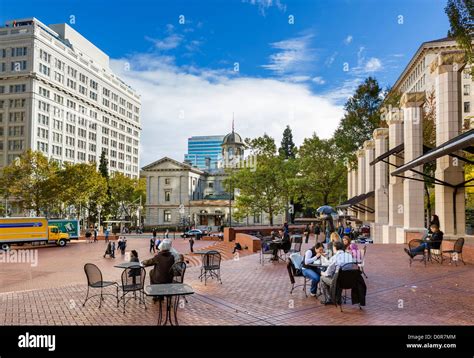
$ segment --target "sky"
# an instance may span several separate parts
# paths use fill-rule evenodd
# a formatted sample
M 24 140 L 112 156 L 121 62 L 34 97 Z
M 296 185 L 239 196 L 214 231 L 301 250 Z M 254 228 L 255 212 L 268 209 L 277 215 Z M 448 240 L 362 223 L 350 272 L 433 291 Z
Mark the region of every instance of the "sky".
M 12 1 L 0 0 L 0 23 L 16 18 L 35 17 L 46 24 L 67 23 L 110 56 L 112 69 L 141 95 L 142 107 L 141 166 L 167 156 L 181 161 L 187 149 L 187 140 L 189 136 L 223 134 L 230 133 L 234 117 L 236 131 L 244 138 L 269 134 L 279 143 L 284 129 L 289 123 L 297 145 L 314 133 L 325 139 L 332 135 L 344 113 L 343 105 L 358 85 L 369 76 L 375 77 L 384 89 L 394 83 L 422 42 L 445 37 L 449 26 L 444 10 L 445 0 L 218 0 L 128 0 L 104 1 L 76 0 L 60 1 L 22 0 L 21 6 Z

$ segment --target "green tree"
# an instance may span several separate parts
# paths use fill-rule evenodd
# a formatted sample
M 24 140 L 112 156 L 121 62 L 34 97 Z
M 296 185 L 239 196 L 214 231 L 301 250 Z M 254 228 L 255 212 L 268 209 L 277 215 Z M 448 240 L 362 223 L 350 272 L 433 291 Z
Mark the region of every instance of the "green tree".
M 293 193 L 294 183 L 293 179 L 296 172 L 296 167 L 295 160 L 297 152 L 297 148 L 294 143 L 291 129 L 289 125 L 287 125 L 283 133 L 279 154 L 282 159 L 286 160 L 282 163 L 281 170 L 276 174 L 282 176 L 280 177 L 283 192 L 286 198 L 286 202 L 294 207 Z M 285 222 L 294 221 L 294 212 L 290 216 L 288 206 L 286 206 L 285 213 Z
M 365 141 L 371 138 L 375 129 L 386 125 L 381 122 L 379 110 L 382 102 L 382 90 L 375 78 L 369 77 L 356 89 L 355 94 L 347 101 L 344 108 L 345 114 L 338 126 L 334 134 L 334 138 L 339 155 L 350 163 L 355 164 L 355 151 L 361 147 Z
M 298 168 L 299 166 L 299 177 L 297 181 L 297 186 L 300 200 L 305 208 L 315 209 L 322 205 L 336 205 L 347 195 L 346 191 L 347 183 L 347 172 L 346 167 L 337 154 L 335 139 L 321 139 L 315 134 L 310 138 L 306 138 L 299 149 Z
M 105 151 L 103 150 L 101 153 L 99 165 L 98 169 L 102 176 L 108 181 L 109 177 L 108 164 L 108 160 L 107 160 Z
M 21 209 L 26 210 L 34 210 L 38 217 L 43 213 L 48 216 L 49 209 L 54 206 L 58 187 L 56 183 L 58 167 L 56 163 L 48 160 L 41 152 L 28 150 L 11 164 L 3 168 L 1 180 L 1 184 L 2 190 L 6 198 L 11 198 L 16 201 Z
M 146 194 L 146 183 L 144 179 L 133 179 L 128 177 L 121 173 L 116 173 L 109 179 L 110 199 L 110 203 L 111 215 L 116 218 L 120 218 L 121 214 L 123 213 L 127 216 L 131 217 L 138 208 L 140 203 L 144 206 Z
M 448 37 L 454 37 L 461 48 L 465 51 L 466 55 L 467 63 L 473 65 L 474 63 L 474 49 L 472 44 L 474 33 L 474 0 L 448 0 L 447 5 L 445 8 L 445 13 L 447 14 L 450 24 L 450 28 L 448 32 Z M 474 66 L 471 66 L 471 75 L 474 79 Z
M 280 148 L 279 149 L 279 155 L 286 159 L 294 159 L 296 156 L 296 151 L 297 149 L 293 141 L 293 137 L 291 129 L 289 125 L 287 125 L 283 133 L 283 135 Z
M 255 159 L 256 163 L 255 167 L 230 170 L 229 177 L 223 182 L 229 192 L 233 188 L 238 188 L 239 194 L 235 200 L 236 211 L 234 215 L 238 220 L 247 216 L 263 212 L 268 214 L 271 226 L 273 223 L 274 217 L 283 211 L 286 205 L 286 194 L 282 178 L 287 178 L 282 174 L 284 159 L 278 155 L 274 139 L 265 134 L 264 136 L 252 139 L 246 139 L 246 143 Z
M 97 171 L 95 163 L 84 163 L 72 164 L 66 163 L 59 174 L 59 186 L 61 189 L 59 195 L 60 198 L 65 205 L 74 207 L 78 218 L 82 216 L 82 211 L 86 208 L 90 210 L 92 205 L 103 205 L 107 199 L 107 186 L 106 179 Z
M 101 153 L 98 170 L 101 175 L 105 178 L 107 186 L 107 199 L 104 204 L 101 211 L 101 216 L 107 219 L 110 216 L 111 212 L 110 204 L 111 202 L 111 196 L 109 182 L 110 177 L 109 174 L 108 166 L 108 162 L 105 151 L 104 149 Z M 96 204 L 94 212 L 95 211 L 97 213 L 98 209 Z

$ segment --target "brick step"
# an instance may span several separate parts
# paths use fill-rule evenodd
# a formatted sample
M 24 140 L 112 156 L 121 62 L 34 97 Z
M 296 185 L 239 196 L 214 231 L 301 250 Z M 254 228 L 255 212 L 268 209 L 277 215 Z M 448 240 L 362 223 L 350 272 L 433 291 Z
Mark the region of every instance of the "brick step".
M 213 250 L 218 251 L 221 255 L 223 261 L 235 259 L 232 253 L 235 244 L 226 242 L 219 241 L 215 243 L 215 244 L 201 248 L 200 247 L 199 251 Z M 194 254 L 186 254 L 185 259 L 189 261 L 188 266 L 201 266 L 201 255 L 193 253 Z M 239 257 L 255 254 L 247 250 L 243 250 L 239 252 Z

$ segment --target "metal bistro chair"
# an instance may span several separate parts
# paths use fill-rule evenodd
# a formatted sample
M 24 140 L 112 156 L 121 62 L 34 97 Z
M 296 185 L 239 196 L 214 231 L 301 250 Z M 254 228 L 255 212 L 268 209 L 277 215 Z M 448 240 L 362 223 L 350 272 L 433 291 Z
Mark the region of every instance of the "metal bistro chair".
M 455 242 L 454 246 L 452 250 L 444 250 L 443 249 L 442 254 L 446 254 L 445 253 L 450 255 L 450 264 L 454 261 L 456 266 L 457 266 L 457 262 L 460 257 L 464 265 L 466 265 L 466 264 L 463 259 L 462 254 L 464 243 L 464 238 L 460 238 L 455 241 Z
M 291 249 L 293 246 L 293 239 L 289 239 L 291 240 L 281 244 L 278 250 L 278 259 L 284 262 L 287 260 L 289 254 L 292 254 Z M 299 252 L 301 251 L 301 245 L 300 245 L 298 253 Z
M 302 268 L 303 258 L 299 253 L 294 253 L 290 255 L 287 264 L 287 270 L 289 275 L 291 286 L 290 295 L 294 290 L 294 289 L 298 287 L 302 287 L 306 297 L 307 297 L 307 292 L 306 288 L 308 279 L 303 274 Z M 295 277 L 303 277 L 303 284 L 296 285 Z
M 118 294 L 119 285 L 115 282 L 111 281 L 104 281 L 102 274 L 99 268 L 95 265 L 91 263 L 86 263 L 84 266 L 84 270 L 87 278 L 88 284 L 86 298 L 83 304 L 83 308 L 87 301 L 91 298 L 96 296 L 100 296 L 99 310 L 101 307 L 102 302 L 104 299 L 103 295 L 108 295 L 115 296 L 117 301 L 117 306 L 119 301 Z M 115 295 L 108 293 L 103 293 L 103 289 L 108 287 L 116 285 L 116 293 Z M 89 297 L 89 292 L 90 288 L 100 289 L 100 293 L 90 296 Z
M 362 273 L 358 267 L 357 263 L 346 263 L 340 267 L 333 281 L 333 285 L 331 288 L 331 295 L 333 301 L 336 306 L 339 304 L 341 312 L 343 312 L 342 304 L 345 303 L 348 297 L 345 294 L 344 296 L 342 290 L 349 290 L 356 289 L 358 280 Z M 359 309 L 362 310 L 361 304 L 359 302 Z
M 206 286 L 207 282 L 207 278 L 215 278 L 222 284 L 220 273 L 221 254 L 217 251 L 209 251 L 203 255 L 202 260 L 201 273 L 200 277 L 201 283 L 203 278 Z
M 137 292 L 139 293 L 138 298 L 140 303 L 144 304 L 145 309 L 147 309 L 145 301 L 144 286 L 146 276 L 146 272 L 145 268 L 140 266 L 137 263 L 137 267 L 133 266 L 127 268 L 123 271 L 121 276 L 122 286 L 122 295 L 119 301 L 123 299 L 123 313 L 125 313 L 126 302 L 133 298 L 136 300 L 137 298 Z M 130 297 L 127 301 L 126 296 L 129 293 L 133 293 L 133 297 Z
M 429 255 L 428 257 L 432 264 L 434 260 L 435 261 L 438 262 L 441 264 L 443 263 L 444 257 L 443 259 L 441 244 L 440 247 L 437 249 L 430 246 L 433 244 L 438 242 L 440 241 L 431 241 L 433 242 L 429 243 Z
M 422 256 L 422 258 L 419 262 L 424 262 L 425 267 L 428 260 L 427 254 L 427 250 L 422 250 L 424 251 L 417 252 L 414 256 L 409 258 L 409 261 L 410 267 L 416 256 Z M 423 242 L 422 240 L 416 239 L 412 239 L 408 244 L 408 249 L 410 252 L 414 249 L 420 246 Z
M 185 262 L 184 261 L 181 261 L 174 263 L 170 270 L 173 276 L 173 283 L 184 283 L 184 278 L 187 266 Z M 186 303 L 188 303 L 186 296 L 183 296 Z
M 301 249 L 303 241 L 303 237 L 300 235 L 294 235 L 291 241 L 291 246 L 288 253 L 291 255 L 293 253 L 301 253 Z
M 272 241 L 271 237 L 266 237 L 261 240 L 260 260 L 261 265 L 263 266 L 265 261 L 265 255 L 270 256 L 270 259 L 267 260 L 270 260 L 273 256 L 273 251 L 270 247 L 270 244 Z

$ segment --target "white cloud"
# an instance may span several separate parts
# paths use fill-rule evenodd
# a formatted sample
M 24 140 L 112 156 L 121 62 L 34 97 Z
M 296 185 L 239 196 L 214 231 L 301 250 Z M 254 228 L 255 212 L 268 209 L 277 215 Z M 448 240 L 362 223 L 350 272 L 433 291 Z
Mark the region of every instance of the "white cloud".
M 364 61 L 365 61 L 365 54 L 364 56 L 365 47 L 361 46 L 358 51 L 357 54 L 357 66 L 360 67 L 362 66 Z
M 334 52 L 331 56 L 326 59 L 325 64 L 327 67 L 331 67 L 331 66 L 334 62 L 336 58 L 336 57 L 338 54 L 338 52 Z
M 348 98 L 352 96 L 357 88 L 363 81 L 363 77 L 354 77 L 343 81 L 341 85 L 333 88 L 323 94 L 323 97 L 332 100 L 336 104 L 342 105 L 346 102 Z
M 321 85 L 326 83 L 326 82 L 321 76 L 317 76 L 313 78 L 312 81 L 317 84 Z
M 155 39 L 148 37 L 146 37 L 146 39 L 154 43 L 155 47 L 159 50 L 170 50 L 175 48 L 178 47 L 183 40 L 183 36 L 182 36 L 178 34 L 170 34 L 170 35 L 162 39 Z
M 266 14 L 266 10 L 273 6 L 274 6 L 281 11 L 285 12 L 286 10 L 286 5 L 284 4 L 279 0 L 242 0 L 243 3 L 249 3 L 249 4 L 258 6 L 259 11 L 264 17 Z
M 136 55 L 130 58 L 112 61 L 112 66 L 118 75 L 141 94 L 142 107 L 141 114 L 141 165 L 147 164 L 163 156 L 169 156 L 181 161 L 187 149 L 187 137 L 194 135 L 227 134 L 231 129 L 232 113 L 235 112 L 235 129 L 244 137 L 260 136 L 264 133 L 271 134 L 279 144 L 283 130 L 288 123 L 291 127 L 297 144 L 301 144 L 303 139 L 315 132 L 321 137 L 326 138 L 331 136 L 343 114 L 343 107 L 335 104 L 330 97 L 316 95 L 304 84 L 279 80 L 248 77 L 237 77 L 229 71 L 177 67 L 170 59 L 147 55 Z M 131 63 L 131 71 L 124 71 L 124 62 Z
M 347 46 L 348 45 L 351 43 L 352 43 L 353 39 L 353 36 L 352 35 L 348 35 L 344 40 L 344 42 Z
M 286 73 L 297 72 L 303 71 L 307 66 L 315 62 L 315 56 L 314 51 L 310 48 L 309 43 L 313 35 L 310 34 L 277 42 L 270 44 L 275 49 L 279 51 L 269 56 L 269 64 L 263 65 L 261 66 L 264 68 L 272 71 L 279 75 Z
M 368 72 L 374 72 L 378 71 L 382 69 L 382 64 L 380 60 L 378 58 L 372 57 L 366 62 L 365 67 L 365 71 Z
M 311 78 L 310 76 L 302 75 L 296 75 L 292 76 L 287 76 L 281 79 L 284 80 L 285 80 L 289 82 L 300 83 L 305 82 L 311 80 Z

